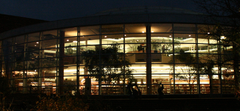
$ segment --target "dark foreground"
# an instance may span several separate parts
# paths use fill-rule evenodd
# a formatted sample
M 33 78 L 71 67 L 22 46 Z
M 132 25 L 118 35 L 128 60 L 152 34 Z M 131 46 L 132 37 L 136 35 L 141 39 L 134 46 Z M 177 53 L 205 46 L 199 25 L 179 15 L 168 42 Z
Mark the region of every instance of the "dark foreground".
M 83 98 L 84 101 L 90 104 L 88 111 L 98 111 L 100 110 L 105 111 L 111 110 L 112 111 L 168 111 L 221 111 L 240 111 L 240 101 L 235 98 L 234 99 L 234 95 L 227 95 L 220 97 L 215 95 L 215 97 L 214 97 L 210 95 L 206 95 L 199 97 L 199 95 L 165 95 L 164 98 L 159 99 L 157 96 L 144 96 L 137 98 L 131 98 L 128 96 L 79 96 L 79 98 Z M 16 111 L 29 110 L 34 107 L 35 104 L 39 99 L 37 94 L 18 94 L 14 95 L 11 95 L 11 97 L 7 97 L 7 101 L 13 100 L 12 104 L 12 108 Z

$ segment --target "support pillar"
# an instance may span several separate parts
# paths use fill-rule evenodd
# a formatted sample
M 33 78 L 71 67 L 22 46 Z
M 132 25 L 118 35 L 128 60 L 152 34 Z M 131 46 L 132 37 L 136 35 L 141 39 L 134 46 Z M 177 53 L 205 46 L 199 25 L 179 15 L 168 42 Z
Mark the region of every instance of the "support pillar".
M 150 95 L 151 95 L 152 89 L 152 80 L 151 82 L 152 77 L 152 73 L 151 68 L 152 70 L 151 65 L 151 26 L 150 24 L 146 24 L 146 62 L 147 60 L 146 65 L 147 66 L 146 69 L 147 75 L 146 73 L 147 78 L 146 76 L 147 84 L 147 94 Z
M 25 42 L 24 47 L 24 53 L 23 51 L 24 55 L 24 59 L 23 66 L 24 67 L 23 72 L 23 93 L 27 93 L 27 87 L 28 89 L 27 82 L 27 65 L 28 67 L 27 63 L 28 65 L 27 61 L 28 62 L 26 57 L 27 49 L 27 38 L 28 38 L 26 34 L 24 37 L 24 44 Z
M 60 31 L 60 37 L 59 38 L 60 42 L 60 46 L 59 49 L 60 47 L 59 60 L 59 79 L 58 84 L 59 92 L 57 93 L 62 94 L 63 94 L 63 87 L 64 73 L 64 60 L 63 62 L 64 54 L 64 40 L 65 32 L 64 31 Z
M 39 51 L 38 62 L 39 60 L 38 65 L 38 91 L 41 92 L 42 90 L 42 60 L 44 56 L 43 47 L 42 49 L 43 44 L 42 40 L 43 36 L 43 32 L 40 32 L 39 37 Z
M 77 59 L 77 69 L 76 78 L 77 86 L 76 90 L 77 88 L 76 94 L 79 95 L 80 95 L 79 87 L 80 85 L 79 84 L 79 80 L 80 68 L 80 64 L 79 66 L 80 62 L 80 27 L 77 27 L 77 55 L 76 53 Z

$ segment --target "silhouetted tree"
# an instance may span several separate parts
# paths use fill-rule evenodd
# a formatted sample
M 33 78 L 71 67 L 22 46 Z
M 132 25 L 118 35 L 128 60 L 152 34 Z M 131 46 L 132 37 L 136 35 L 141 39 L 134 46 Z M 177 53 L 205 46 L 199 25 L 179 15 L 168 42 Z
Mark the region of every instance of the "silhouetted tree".
M 235 83 L 235 87 L 238 91 L 239 89 L 239 58 L 240 44 L 239 46 L 240 40 L 240 1 L 238 0 L 194 0 L 195 2 L 205 14 L 209 15 L 208 16 L 207 20 L 210 20 L 211 22 L 217 24 L 211 29 L 205 30 L 209 37 L 211 37 L 217 40 L 219 45 L 220 44 L 224 46 L 222 47 L 226 47 L 226 46 L 231 44 L 232 48 L 231 52 L 233 56 L 231 60 L 231 58 L 224 58 L 224 60 L 220 60 L 220 56 L 217 63 L 216 62 L 219 67 L 219 72 L 221 71 L 220 66 L 227 61 L 233 60 L 233 64 Z M 218 52 L 219 54 L 223 52 Z
M 110 84 L 112 80 L 114 80 L 118 82 L 121 80 L 126 81 L 127 79 L 131 81 L 133 78 L 131 74 L 132 70 L 129 69 L 130 65 L 131 65 L 129 61 L 125 59 L 125 57 L 123 53 L 119 53 L 116 45 L 113 45 L 113 46 L 103 49 L 102 49 L 98 47 L 97 46 L 95 50 L 88 50 L 81 53 L 82 58 L 85 62 L 85 68 L 89 73 L 89 74 L 97 79 L 99 83 L 100 86 L 102 80 Z

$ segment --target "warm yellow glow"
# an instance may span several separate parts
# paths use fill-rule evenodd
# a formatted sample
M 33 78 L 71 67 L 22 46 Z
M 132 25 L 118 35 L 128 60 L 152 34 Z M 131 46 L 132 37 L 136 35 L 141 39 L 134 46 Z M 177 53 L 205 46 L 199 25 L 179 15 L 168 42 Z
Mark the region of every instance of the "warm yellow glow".
M 221 39 L 226 39 L 226 37 L 225 36 L 221 36 L 220 40 Z
M 44 50 L 45 53 L 56 53 L 56 51 L 48 50 Z
M 77 31 L 66 31 L 65 34 L 66 37 L 73 36 L 77 36 Z
M 73 41 L 73 43 L 77 43 L 77 41 Z

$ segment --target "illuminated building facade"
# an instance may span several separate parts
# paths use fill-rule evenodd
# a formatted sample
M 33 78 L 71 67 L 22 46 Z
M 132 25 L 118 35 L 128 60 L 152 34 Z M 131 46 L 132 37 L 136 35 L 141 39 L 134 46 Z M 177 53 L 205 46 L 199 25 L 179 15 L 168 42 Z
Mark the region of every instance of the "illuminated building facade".
M 224 52 L 231 50 L 232 46 L 223 47 L 218 39 L 209 38 L 206 27 L 213 25 L 204 21 L 204 15 L 190 11 L 176 8 L 158 7 L 139 7 L 135 8 L 127 8 L 110 10 L 98 13 L 92 16 L 48 22 L 43 23 L 8 31 L 0 34 L 1 40 L 1 59 L 1 75 L 9 78 L 9 85 L 17 90 L 14 91 L 24 93 L 41 91 L 45 93 L 78 92 L 82 95 L 86 94 L 97 95 L 126 95 L 127 91 L 126 87 L 128 83 L 137 84 L 143 95 L 156 95 L 160 82 L 164 85 L 163 94 L 233 94 L 234 90 L 234 79 L 232 67 L 232 62 L 225 63 L 221 66 L 213 65 L 211 78 L 204 70 L 204 65 L 208 64 L 207 60 L 219 61 L 221 57 L 226 56 Z M 83 53 L 95 52 L 95 61 L 103 61 L 103 62 L 93 62 L 95 68 L 90 72 L 86 65 L 84 58 Z M 104 62 L 104 58 L 116 54 L 122 62 Z M 105 53 L 104 49 L 113 48 L 117 48 L 117 53 Z M 95 66 L 101 67 L 103 79 L 99 79 L 95 74 L 100 73 L 99 69 Z M 181 59 L 181 54 L 185 54 L 185 61 Z M 197 71 L 196 67 L 200 68 Z M 188 58 L 195 58 L 189 60 Z

